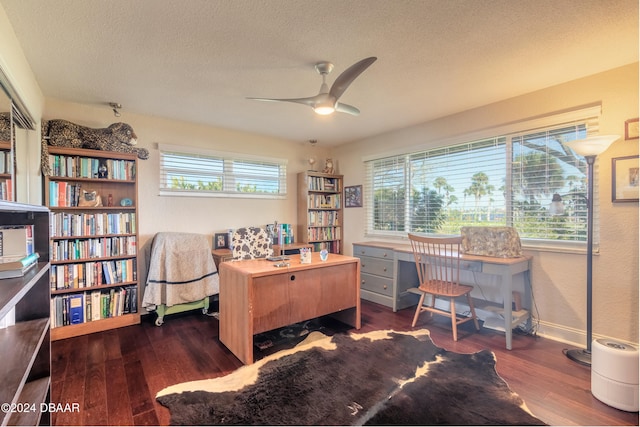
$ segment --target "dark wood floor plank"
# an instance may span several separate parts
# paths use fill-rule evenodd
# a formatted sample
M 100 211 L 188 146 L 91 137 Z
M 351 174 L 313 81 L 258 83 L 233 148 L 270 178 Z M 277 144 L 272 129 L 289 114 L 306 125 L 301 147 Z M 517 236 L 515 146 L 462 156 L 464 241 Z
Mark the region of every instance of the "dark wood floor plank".
M 107 377 L 106 398 L 107 406 L 108 424 L 118 426 L 133 425 L 133 416 L 131 408 L 131 403 L 128 391 L 128 382 L 122 361 L 122 357 L 117 359 L 110 359 L 105 362 L 105 369 L 107 373 Z
M 158 418 L 155 410 L 152 409 L 146 412 L 134 416 L 134 425 L 139 426 L 149 426 L 168 425 L 169 419 L 166 420 L 165 423 L 161 423 Z
M 152 395 L 149 389 L 141 362 L 138 360 L 124 364 L 124 370 L 132 415 L 135 416 L 149 411 L 153 409 L 153 399 L 155 399 L 155 395 Z
M 69 359 L 69 354 L 71 346 L 76 342 L 73 340 L 61 340 L 59 341 L 55 341 L 51 343 L 51 371 L 52 381 L 55 379 L 63 379 L 66 375 L 66 370 Z
M 155 314 L 144 316 L 141 324 L 52 343 L 52 402 L 81 402 L 81 413 L 53 414 L 52 425 L 169 425 L 169 411 L 155 400 L 156 393 L 171 384 L 226 375 L 243 365 L 218 339 L 218 321 L 196 310 L 190 313 L 167 316 L 161 328 L 154 325 Z M 453 342 L 449 320 L 438 316 L 430 320 L 423 314 L 417 328 L 410 328 L 414 310 L 410 308 L 395 312 L 384 306 L 362 301 L 362 332 L 385 329 L 404 331 L 427 328 L 435 344 L 450 351 L 472 353 L 485 349 L 491 350 L 496 356 L 496 370 L 514 392 L 521 396 L 532 413 L 550 425 L 638 425 L 638 414 L 617 410 L 597 400 L 590 392 L 590 369 L 569 360 L 562 352 L 566 345 L 543 338 L 514 334 L 512 350 L 506 350 L 504 333 L 483 328 L 477 333 L 470 322 L 459 329 L 459 342 Z
M 81 408 L 80 413 L 67 411 L 53 412 L 52 417 L 52 425 L 85 425 L 82 419 L 82 414 L 84 406 L 84 393 L 85 373 L 79 369 L 75 369 L 75 374 L 65 377 L 64 382 L 58 381 L 55 386 L 61 387 L 60 393 L 52 391 L 52 395 L 56 395 L 60 396 L 60 400 L 51 402 L 56 404 L 60 403 L 64 405 L 69 404 L 78 404 Z M 85 366 L 85 360 L 78 360 L 78 365 Z
M 103 406 L 106 409 L 105 403 L 106 399 L 107 375 L 105 368 L 106 368 L 104 363 L 100 364 L 91 364 L 87 366 L 85 377 L 85 391 L 84 395 L 85 405 L 86 408 L 91 408 Z

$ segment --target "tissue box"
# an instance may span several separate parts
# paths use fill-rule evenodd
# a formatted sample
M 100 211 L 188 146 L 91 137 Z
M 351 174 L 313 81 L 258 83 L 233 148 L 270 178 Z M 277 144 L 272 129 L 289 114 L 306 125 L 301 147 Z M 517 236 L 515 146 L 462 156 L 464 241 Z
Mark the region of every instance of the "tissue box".
M 512 227 L 503 227 L 469 226 L 467 227 L 461 227 L 462 243 L 462 250 L 465 254 L 497 257 L 506 258 L 522 256 L 522 251 L 520 239 L 517 230 Z

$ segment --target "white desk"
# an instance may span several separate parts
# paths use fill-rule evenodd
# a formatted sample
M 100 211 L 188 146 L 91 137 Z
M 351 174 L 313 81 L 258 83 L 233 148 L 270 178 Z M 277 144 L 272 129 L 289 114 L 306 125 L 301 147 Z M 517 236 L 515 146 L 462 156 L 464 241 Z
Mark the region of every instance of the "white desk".
M 386 242 L 372 241 L 353 243 L 353 254 L 361 259 L 361 294 L 362 298 L 390 306 L 394 311 L 416 305 L 418 299 L 407 289 L 417 287 L 418 281 L 413 253 L 410 244 L 397 244 Z M 531 295 L 531 286 L 530 269 L 531 257 L 504 258 L 469 255 L 462 255 L 461 269 L 465 270 L 499 276 L 503 300 L 502 303 L 506 341 L 506 348 L 510 350 L 512 346 L 512 329 L 525 320 L 530 321 Z M 514 285 L 513 281 L 514 275 L 524 274 L 525 291 L 522 300 L 523 307 L 528 310 L 527 317 L 514 319 L 512 310 Z M 371 287 L 367 281 L 372 282 Z

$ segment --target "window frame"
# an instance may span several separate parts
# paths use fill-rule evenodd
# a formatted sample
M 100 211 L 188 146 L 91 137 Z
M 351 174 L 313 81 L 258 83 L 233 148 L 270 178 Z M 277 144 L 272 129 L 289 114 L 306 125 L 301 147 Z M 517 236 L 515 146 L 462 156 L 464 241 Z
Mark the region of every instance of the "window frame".
M 163 144 L 159 144 L 159 196 L 196 197 L 251 198 L 256 199 L 287 199 L 287 159 L 277 158 L 239 153 L 205 149 L 201 148 Z M 196 159 L 209 158 L 213 161 L 218 160 L 221 164 L 222 170 L 201 176 L 204 177 L 218 177 L 222 183 L 222 189 L 218 190 L 214 189 L 210 190 L 179 188 L 171 188 L 166 185 L 167 177 L 170 173 L 170 169 L 165 166 L 164 161 L 167 155 L 171 154 Z M 277 168 L 276 177 L 272 180 L 277 186 L 276 192 L 258 191 L 260 192 L 238 191 L 236 183 L 240 180 L 246 180 L 252 177 L 265 177 L 257 171 L 253 174 L 247 168 L 240 171 L 233 167 L 242 164 L 253 164 L 262 164 L 269 168 Z
M 540 131 L 544 131 L 581 124 L 585 126 L 587 137 L 597 133 L 601 109 L 600 104 L 579 109 L 521 121 L 495 127 L 479 132 L 471 133 L 441 141 L 437 144 L 422 145 L 394 152 L 363 157 L 365 165 L 365 220 L 364 236 L 374 238 L 385 238 L 406 239 L 407 231 L 396 231 L 374 230 L 374 194 L 372 170 L 371 165 L 373 161 L 400 156 L 404 156 L 408 159 L 424 151 L 433 151 L 466 144 L 471 144 L 475 141 L 505 138 L 506 142 L 507 152 L 505 176 L 509 183 L 505 201 L 506 224 L 510 226 L 513 222 L 512 190 L 514 183 L 512 174 L 513 148 L 515 139 Z M 531 238 L 521 237 L 523 246 L 531 249 L 580 253 L 585 253 L 587 244 L 586 239 L 582 240 L 558 240 L 546 238 Z M 598 160 L 596 159 L 595 167 L 594 206 L 594 253 L 598 253 L 599 247 L 599 209 Z M 404 220 L 408 224 L 412 221 Z M 469 225 L 474 225 L 471 220 Z

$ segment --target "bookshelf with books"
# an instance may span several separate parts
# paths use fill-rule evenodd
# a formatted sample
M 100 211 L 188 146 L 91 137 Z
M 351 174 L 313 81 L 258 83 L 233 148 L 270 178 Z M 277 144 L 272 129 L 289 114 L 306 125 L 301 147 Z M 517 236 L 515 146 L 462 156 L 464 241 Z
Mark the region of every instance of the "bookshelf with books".
M 310 171 L 298 173 L 298 236 L 299 241 L 313 245 L 313 250 L 318 251 L 325 249 L 332 253 L 342 254 L 343 188 L 343 176 Z
M 51 339 L 56 340 L 140 323 L 138 269 L 137 156 L 133 154 L 84 149 L 73 149 L 50 146 L 49 158 L 52 174 L 44 177 L 44 198 L 51 211 L 50 240 Z
M 13 201 L 13 179 L 12 168 L 11 143 L 8 141 L 0 141 L 0 200 L 9 201 Z
M 5 271 L 9 271 L 18 264 L 30 266 L 24 273 L 0 280 L 0 359 L 2 363 L 0 370 L 0 401 L 7 405 L 22 405 L 22 408 L 37 408 L 33 411 L 27 410 L 21 411 L 7 410 L 0 413 L 1 425 L 50 425 L 50 417 L 46 411 L 40 411 L 41 405 L 50 403 L 51 367 L 50 334 L 49 271 L 48 253 L 49 211 L 46 207 L 23 204 L 5 201 L 0 201 L 0 224 L 3 229 L 3 251 L 0 263 Z M 31 238 L 33 253 L 40 255 L 34 264 L 23 252 L 28 245 L 27 238 Z M 31 233 L 19 232 L 4 234 L 6 230 L 24 230 L 28 225 Z M 13 240 L 12 245 L 8 245 L 8 240 Z M 12 252 L 15 248 L 22 253 Z

